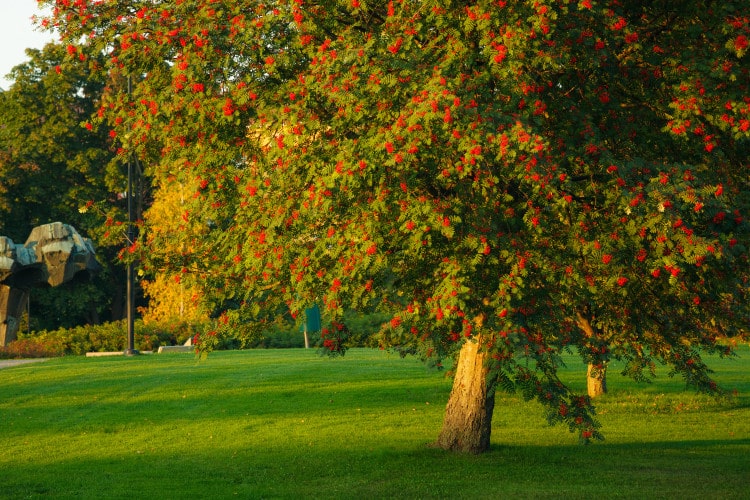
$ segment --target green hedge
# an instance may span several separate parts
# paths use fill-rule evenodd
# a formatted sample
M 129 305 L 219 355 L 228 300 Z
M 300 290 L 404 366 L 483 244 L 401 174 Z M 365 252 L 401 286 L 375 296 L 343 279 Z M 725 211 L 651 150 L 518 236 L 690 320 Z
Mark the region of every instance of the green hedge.
M 127 347 L 127 326 L 125 320 L 97 325 L 89 325 L 19 334 L 19 338 L 6 347 L 0 347 L 0 358 L 18 358 L 51 357 L 67 355 L 82 355 L 88 352 L 109 352 L 124 351 Z M 135 349 L 142 351 L 154 351 L 164 345 L 181 345 L 196 334 L 210 330 L 208 324 L 169 323 L 159 324 L 145 324 L 138 319 L 135 323 Z M 258 336 L 237 332 L 236 336 L 222 337 L 217 349 L 269 348 L 304 348 L 304 336 L 298 325 L 277 325 Z M 381 314 L 361 315 L 349 312 L 343 319 L 350 337 L 347 342 L 348 347 L 371 346 L 372 336 L 388 318 Z M 320 332 L 309 332 L 308 337 L 311 347 L 320 344 Z
M 127 347 L 127 325 L 124 320 L 96 325 L 89 325 L 53 330 L 45 330 L 19 335 L 19 339 L 0 350 L 0 357 L 48 357 L 63 355 L 80 355 L 90 352 L 105 352 L 124 351 Z M 134 323 L 135 348 L 142 351 L 156 350 L 163 345 L 180 345 L 203 329 L 203 325 L 191 325 L 186 323 L 146 324 L 139 320 Z

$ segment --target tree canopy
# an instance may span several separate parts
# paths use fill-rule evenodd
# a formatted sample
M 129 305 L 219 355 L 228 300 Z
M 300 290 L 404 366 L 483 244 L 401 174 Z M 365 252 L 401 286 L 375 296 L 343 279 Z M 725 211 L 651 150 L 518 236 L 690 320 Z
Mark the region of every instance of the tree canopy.
M 46 0 L 55 9 L 51 21 L 69 45 L 65 70 L 106 54 L 99 72 L 133 79 L 131 94 L 112 88 L 104 97 L 95 126 L 110 128 L 126 154 L 138 154 L 159 187 L 175 182 L 191 187 L 175 231 L 166 233 L 146 221 L 138 243 L 150 269 L 171 269 L 202 283 L 206 296 L 220 307 L 223 328 L 286 308 L 297 314 L 317 302 L 332 325 L 323 332 L 326 351 L 344 351 L 348 332 L 341 320 L 345 310 L 386 310 L 392 317 L 379 333 L 381 345 L 439 360 L 455 354 L 467 343 L 476 343 L 485 357 L 486 393 L 491 399 L 497 387 L 520 391 L 545 405 L 550 422 L 564 422 L 585 440 L 600 436 L 589 399 L 572 391 L 556 377 L 562 354 L 571 350 L 596 367 L 612 359 L 625 360 L 629 375 L 647 380 L 658 361 L 667 364 L 701 390 L 716 391 L 700 351 L 730 353 L 717 339 L 748 333 L 750 93 L 747 55 L 750 18 L 744 2 L 524 1 L 281 1 L 166 0 L 129 2 L 127 6 L 102 1 Z M 211 335 L 201 340 L 210 349 Z

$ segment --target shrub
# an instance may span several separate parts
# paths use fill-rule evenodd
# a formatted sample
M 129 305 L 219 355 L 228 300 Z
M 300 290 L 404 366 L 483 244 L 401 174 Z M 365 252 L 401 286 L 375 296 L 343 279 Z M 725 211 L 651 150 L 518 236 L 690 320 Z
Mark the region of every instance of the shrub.
M 359 314 L 352 312 L 344 314 L 344 322 L 349 331 L 350 337 L 347 344 L 353 347 L 376 347 L 378 343 L 375 333 L 378 333 L 382 325 L 391 319 L 391 315 L 384 313 Z
M 82 355 L 88 352 L 108 352 L 124 351 L 127 347 L 127 325 L 125 320 L 94 325 L 89 325 L 19 334 L 19 339 L 4 348 L 0 348 L 0 358 L 47 357 L 66 355 Z M 224 350 L 254 348 L 304 348 L 304 336 L 299 326 L 279 320 L 262 332 L 258 331 L 258 324 L 248 323 L 217 338 L 214 348 Z M 135 323 L 135 349 L 142 351 L 153 351 L 164 345 L 180 345 L 196 334 L 211 331 L 212 325 L 208 323 L 169 322 L 144 322 L 138 319 Z M 363 315 L 351 312 L 345 315 L 344 321 L 349 335 L 347 346 L 371 346 L 373 335 L 388 318 L 381 314 Z M 321 345 L 320 332 L 308 332 L 310 346 Z
M 381 313 L 362 314 L 351 311 L 345 314 L 343 322 L 347 330 L 347 347 L 371 347 L 377 345 L 374 335 L 380 328 L 382 324 L 390 319 L 389 315 Z M 260 337 L 254 339 L 246 346 L 253 348 L 299 348 L 304 347 L 304 335 L 299 325 L 284 324 L 279 322 L 272 327 L 265 329 Z M 321 332 L 308 332 L 308 339 L 311 346 L 321 346 Z
M 64 352 L 57 345 L 32 338 L 16 339 L 7 346 L 0 346 L 0 359 L 42 358 L 63 356 Z
M 124 351 L 127 346 L 127 324 L 124 320 L 96 325 L 89 325 L 34 332 L 30 334 L 19 334 L 19 341 L 24 341 L 31 345 L 37 345 L 44 346 L 44 351 L 58 355 L 80 355 L 91 352 Z M 203 330 L 203 325 L 192 325 L 185 323 L 170 323 L 166 324 L 154 323 L 145 324 L 139 320 L 134 323 L 135 331 L 135 348 L 142 351 L 156 350 L 160 346 L 182 344 L 197 332 Z
M 249 346 L 253 348 L 299 348 L 304 347 L 304 334 L 296 327 L 286 329 L 282 328 L 276 328 L 264 331 L 261 337 L 254 340 Z M 311 332 L 307 334 L 311 346 L 316 345 L 320 339 L 320 332 Z

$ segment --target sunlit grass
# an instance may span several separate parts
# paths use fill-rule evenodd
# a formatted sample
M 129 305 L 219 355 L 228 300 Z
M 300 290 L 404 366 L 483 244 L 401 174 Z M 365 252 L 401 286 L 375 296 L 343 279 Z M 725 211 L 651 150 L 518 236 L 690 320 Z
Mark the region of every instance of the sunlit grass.
M 514 395 L 500 395 L 496 408 L 491 452 L 481 456 L 467 456 L 443 452 L 426 446 L 437 437 L 451 383 L 413 359 L 404 359 L 374 350 L 353 350 L 342 359 L 319 358 L 312 350 L 218 352 L 199 364 L 191 355 L 156 355 L 133 358 L 65 358 L 0 370 L 0 498 L 64 497 L 69 498 L 474 498 L 523 497 L 744 498 L 750 470 L 750 350 L 743 348 L 739 359 L 714 361 L 718 379 L 738 391 L 734 400 L 721 402 L 685 391 L 681 381 L 660 376 L 652 385 L 639 385 L 610 373 L 610 393 L 596 403 L 607 441 L 583 448 L 565 428 L 546 426 L 539 407 Z M 583 387 L 584 368 L 572 363 L 566 376 Z

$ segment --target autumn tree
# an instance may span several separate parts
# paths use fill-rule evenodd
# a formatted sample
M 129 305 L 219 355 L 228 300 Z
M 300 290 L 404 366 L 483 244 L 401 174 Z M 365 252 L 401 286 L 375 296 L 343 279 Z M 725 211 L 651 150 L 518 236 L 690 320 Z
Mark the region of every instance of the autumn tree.
M 147 278 L 141 284 L 148 304 L 140 310 L 144 322 L 199 323 L 205 321 L 208 316 L 200 287 L 190 281 L 194 278 L 193 273 L 187 273 L 187 269 L 176 269 L 171 266 L 167 266 L 150 270 Z M 184 225 L 189 217 L 187 197 L 192 196 L 192 187 L 175 180 L 168 180 L 154 193 L 153 202 L 144 215 L 149 221 L 151 242 L 158 240 L 159 253 L 168 252 L 186 257 L 193 250 L 183 241 L 172 247 L 175 232 L 184 231 Z
M 477 453 L 488 449 L 496 390 L 518 391 L 542 404 L 550 423 L 564 423 L 585 441 L 601 437 L 589 396 L 575 393 L 557 377 L 563 354 L 576 351 L 600 378 L 609 360 L 623 360 L 626 373 L 641 381 L 651 378 L 656 362 L 665 363 L 699 391 L 718 392 L 701 354 L 732 352 L 717 340 L 748 333 L 748 244 L 750 100 L 747 51 L 750 20 L 743 2 L 596 2 L 592 0 L 515 2 L 347 1 L 340 2 L 183 0 L 133 1 L 124 10 L 108 2 L 56 0 L 53 20 L 70 44 L 70 64 L 104 52 L 109 60 L 102 69 L 135 76 L 133 95 L 111 94 L 101 118 L 115 127 L 128 153 L 158 144 L 162 157 L 150 167 L 160 186 L 174 180 L 192 188 L 179 231 L 166 235 L 146 224 L 140 243 L 154 264 L 198 276 L 208 297 L 225 310 L 219 322 L 229 329 L 234 321 L 259 320 L 282 307 L 296 315 L 315 302 L 321 304 L 330 326 L 324 333 L 323 349 L 338 354 L 346 348 L 347 330 L 341 319 L 346 309 L 388 311 L 391 318 L 378 334 L 382 345 L 435 360 L 456 356 L 454 382 L 438 446 Z M 187 253 L 158 252 L 185 244 Z M 201 340 L 208 349 L 215 340 L 208 335 Z

